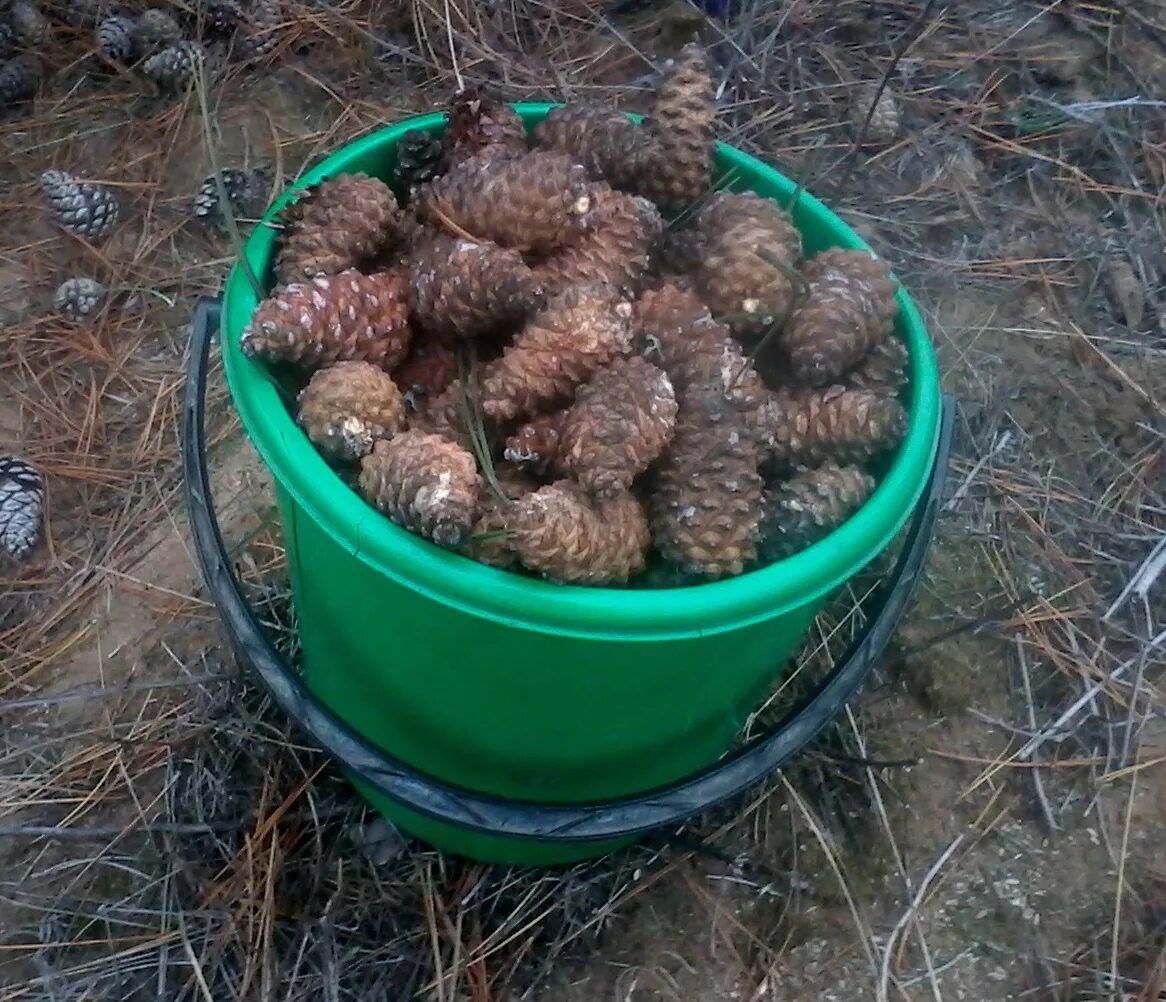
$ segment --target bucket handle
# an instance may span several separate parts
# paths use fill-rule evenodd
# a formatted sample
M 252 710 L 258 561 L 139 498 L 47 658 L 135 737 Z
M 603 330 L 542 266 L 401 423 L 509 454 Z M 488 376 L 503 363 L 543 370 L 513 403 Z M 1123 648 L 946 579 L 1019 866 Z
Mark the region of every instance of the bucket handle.
M 322 704 L 281 657 L 251 611 L 232 568 L 214 508 L 206 459 L 205 394 L 211 343 L 221 319 L 221 300 L 204 296 L 198 303 L 194 317 L 183 406 L 183 467 L 187 504 L 200 565 L 228 638 L 241 662 L 255 673 L 281 710 L 298 723 L 327 753 L 380 794 L 421 815 L 479 833 L 510 838 L 562 844 L 620 839 L 671 826 L 745 793 L 806 747 L 858 691 L 896 630 L 911 597 L 937 519 L 950 456 L 955 399 L 945 394 L 942 401 L 941 424 L 934 467 L 912 519 L 893 572 L 883 587 L 872 620 L 822 686 L 783 721 L 746 748 L 699 773 L 667 787 L 626 798 L 590 804 L 538 804 L 501 799 L 449 785 L 412 768 L 368 742 Z

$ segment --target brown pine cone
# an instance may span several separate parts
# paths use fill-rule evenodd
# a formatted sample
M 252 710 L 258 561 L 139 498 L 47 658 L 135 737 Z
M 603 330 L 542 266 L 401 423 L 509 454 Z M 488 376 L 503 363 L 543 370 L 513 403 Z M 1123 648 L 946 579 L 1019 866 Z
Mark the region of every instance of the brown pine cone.
M 801 235 L 785 212 L 773 201 L 751 193 L 719 192 L 697 213 L 692 226 L 677 236 L 689 249 L 692 280 L 697 293 L 713 313 L 740 335 L 757 335 L 787 317 L 795 299 L 794 281 L 789 275 L 797 269 L 801 253 Z M 783 263 L 785 270 L 767 261 L 761 254 Z
M 649 504 L 649 516 L 654 544 L 664 558 L 688 573 L 707 579 L 739 575 L 756 559 L 762 512 L 762 480 L 758 473 L 760 450 L 740 417 L 721 399 L 702 397 L 693 403 L 682 398 L 674 436 L 656 468 Z
M 671 382 L 663 371 L 638 357 L 617 358 L 596 373 L 588 383 L 578 389 L 574 403 L 562 417 L 556 469 L 570 476 L 597 497 L 608 498 L 630 489 L 633 480 L 661 455 L 673 436 L 678 406 Z
M 579 102 L 552 109 L 534 129 L 533 136 L 535 147 L 569 154 L 574 161 L 583 165 L 594 180 L 605 181 L 618 188 L 629 188 L 644 174 L 650 146 L 649 134 L 612 106 L 596 102 Z
M 506 511 L 505 524 L 512 534 L 510 544 L 523 566 L 553 581 L 594 585 L 621 584 L 644 569 L 650 537 L 644 510 L 637 498 L 625 492 L 606 500 L 591 499 L 582 487 L 570 481 L 558 481 L 525 496 Z
M 560 426 L 565 412 L 556 412 L 551 414 L 542 415 L 521 426 L 506 440 L 504 458 L 540 476 L 545 474 L 558 457 L 560 442 Z
M 500 357 L 485 367 L 481 383 L 481 400 L 484 413 L 497 420 L 509 420 L 570 398 L 577 386 L 589 379 L 596 370 L 617 355 L 629 353 L 631 345 L 630 324 L 631 305 L 625 301 L 613 299 L 608 287 L 580 287 L 569 291 L 549 302 L 544 310 L 533 316 Z
M 804 276 L 808 284 L 806 299 L 795 310 L 781 337 L 795 379 L 807 386 L 824 386 L 836 380 L 863 359 L 869 351 L 887 338 L 898 312 L 897 289 L 888 264 L 863 251 L 832 248 L 817 255 L 806 266 Z
M 622 295 L 635 296 L 640 292 L 650 266 L 653 246 L 663 230 L 663 221 L 654 205 L 646 199 L 618 192 L 597 184 L 593 189 L 594 198 L 593 227 L 575 243 L 557 251 L 536 266 L 535 273 L 551 296 L 574 286 L 596 283 L 609 283 Z
M 389 372 L 406 357 L 411 339 L 405 296 L 407 278 L 401 270 L 365 275 L 352 269 L 333 276 L 320 276 L 306 283 L 287 286 L 258 304 L 241 338 L 240 346 L 248 357 L 313 367 L 344 360 L 365 360 Z
M 484 483 L 479 495 L 479 514 L 466 549 L 466 555 L 482 563 L 508 570 L 518 567 L 518 558 L 511 545 L 511 534 L 507 528 L 507 512 L 511 505 L 502 502 L 493 488 Z M 504 462 L 495 465 L 494 475 L 503 494 L 511 503 L 539 489 L 540 483 L 516 465 Z
M 708 310 L 692 292 L 669 282 L 645 293 L 635 306 L 635 352 L 666 370 L 680 398 L 691 393 L 714 393 L 726 396 L 741 413 L 749 413 L 761 406 L 766 396 L 766 390 L 755 370 L 745 357 L 727 327 L 714 321 Z
M 423 327 L 439 334 L 472 339 L 519 320 L 543 305 L 546 299 L 538 281 L 519 253 L 491 243 L 480 243 L 441 233 L 433 239 L 415 248 L 407 261 L 410 275 L 409 303 L 414 319 Z
M 563 154 L 545 151 L 533 151 L 511 157 L 491 159 L 483 154 L 476 155 L 417 191 L 417 211 L 420 219 L 438 225 L 459 236 L 491 241 L 505 247 L 534 252 L 548 252 L 577 240 L 590 225 L 593 197 L 585 169 Z
M 682 49 L 664 75 L 644 124 L 651 142 L 644 169 L 640 172 L 637 190 L 651 198 L 666 212 L 677 210 L 703 195 L 710 187 L 714 145 L 713 126 L 716 115 L 714 83 L 705 52 L 698 43 L 689 43 Z
M 321 275 L 330 275 L 363 265 L 391 241 L 401 213 L 393 192 L 384 182 L 361 173 L 353 173 L 324 180 L 310 189 L 282 212 L 283 231 L 276 257 L 276 276 L 282 285 Z
M 869 351 L 867 356 L 846 374 L 842 381 L 848 388 L 866 390 L 887 395 L 895 396 L 906 386 L 909 361 L 908 349 L 902 341 L 894 337 L 888 337 Z
M 393 372 L 393 379 L 403 394 L 407 410 L 418 410 L 426 401 L 439 395 L 457 378 L 459 367 L 457 353 L 440 341 L 436 335 L 428 332 L 422 332 L 413 338 L 408 356 Z
M 469 537 L 477 517 L 481 482 L 473 455 L 438 436 L 411 430 L 377 442 L 372 453 L 363 458 L 358 484 L 363 497 L 399 525 L 442 546 L 458 547 Z
M 354 462 L 371 452 L 376 441 L 390 437 L 403 427 L 405 416 L 402 394 L 390 376 L 379 368 L 363 361 L 344 361 L 316 371 L 299 395 L 297 420 L 311 441 L 326 458 L 336 462 Z
M 840 526 L 856 512 L 872 494 L 875 486 L 874 478 L 857 467 L 826 463 L 819 467 L 802 472 L 785 482 L 766 490 L 761 528 L 761 558 L 764 563 L 771 563 L 792 555 L 819 541 Z
M 758 440 L 770 458 L 779 463 L 799 463 L 815 465 L 827 460 L 842 463 L 862 463 L 897 446 L 906 433 L 908 418 L 905 409 L 895 398 L 864 390 L 852 390 L 837 385 L 821 390 L 776 391 L 769 394 L 764 404 L 754 415 Z
M 510 105 L 488 96 L 478 87 L 471 87 L 457 93 L 450 105 L 446 127 L 442 136 L 443 152 L 443 173 L 489 148 L 494 152 L 524 152 L 527 148 L 527 135 L 522 119 Z

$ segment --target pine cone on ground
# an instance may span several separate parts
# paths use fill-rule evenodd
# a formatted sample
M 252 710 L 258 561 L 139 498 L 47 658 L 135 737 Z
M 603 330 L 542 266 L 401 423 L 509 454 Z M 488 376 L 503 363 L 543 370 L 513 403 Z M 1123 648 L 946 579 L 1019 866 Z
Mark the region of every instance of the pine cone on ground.
M 418 217 L 462 236 L 492 241 L 505 247 L 546 253 L 577 240 L 588 227 L 594 200 L 585 170 L 563 154 L 535 151 L 503 159 L 490 159 L 481 155 L 467 160 L 418 191 L 417 206 Z
M 842 382 L 850 389 L 861 389 L 895 397 L 907 384 L 907 373 L 910 361 L 907 346 L 896 337 L 887 337 L 873 348 L 862 361 L 844 375 Z
M 872 494 L 875 486 L 874 478 L 857 467 L 826 463 L 819 467 L 805 471 L 766 490 L 761 528 L 761 558 L 764 563 L 771 563 L 800 552 L 823 538 L 840 526 L 856 512 Z
M 142 52 L 152 52 L 183 42 L 183 33 L 176 20 L 165 10 L 156 7 L 147 9 L 133 21 L 133 34 L 136 47 Z
M 544 310 L 532 317 L 501 357 L 486 366 L 481 380 L 483 412 L 497 420 L 507 420 L 534 412 L 567 398 L 600 367 L 617 355 L 631 351 L 630 304 L 612 298 L 607 287 L 580 287 L 572 290 L 549 302 Z
M 640 292 L 650 266 L 653 246 L 663 230 L 663 221 L 654 205 L 646 199 L 625 194 L 598 185 L 593 189 L 594 205 L 592 228 L 574 243 L 557 251 L 536 266 L 535 272 L 551 296 L 571 287 L 586 284 L 609 283 L 622 295 L 633 297 Z
M 521 118 L 510 105 L 488 96 L 479 87 L 470 87 L 456 95 L 450 104 L 447 123 L 442 139 L 442 170 L 447 171 L 486 150 L 492 155 L 496 153 L 525 152 L 527 148 L 526 130 Z
M 760 452 L 750 431 L 724 400 L 704 395 L 691 402 L 683 397 L 674 435 L 656 468 L 648 507 L 653 540 L 662 557 L 688 574 L 704 578 L 718 578 L 740 574 L 756 559 L 762 513 L 762 481 L 758 472 Z
M 248 357 L 313 367 L 338 361 L 365 360 L 388 372 L 406 357 L 411 337 L 405 300 L 406 276 L 399 270 L 366 275 L 350 269 L 334 276 L 320 276 L 306 283 L 290 285 L 258 304 L 241 338 L 241 348 Z
M 469 537 L 478 515 L 478 499 L 482 484 L 473 455 L 458 446 L 438 436 L 410 430 L 377 442 L 372 453 L 362 459 L 359 480 L 360 493 L 375 507 L 399 525 L 441 546 L 458 547 Z
M 442 137 L 433 135 L 421 129 L 410 129 L 401 135 L 396 147 L 397 164 L 394 170 L 394 178 L 400 189 L 408 194 L 416 187 L 430 181 L 440 173 L 443 153 Z
M 44 67 L 39 57 L 33 53 L 22 53 L 0 64 L 0 103 L 13 103 L 31 98 L 35 95 L 43 77 Z
M 97 311 L 107 292 L 106 288 L 101 283 L 89 278 L 80 277 L 68 279 L 59 286 L 54 295 L 54 308 L 66 320 L 73 323 L 80 323 Z
M 105 238 L 116 227 L 120 213 L 118 200 L 108 189 L 60 170 L 47 170 L 40 175 L 40 185 L 46 200 L 53 210 L 60 225 L 88 240 L 96 242 Z
M 22 45 L 29 47 L 38 47 L 47 40 L 51 30 L 49 22 L 36 3 L 29 0 L 13 0 L 9 12 L 9 19 L 17 38 Z
M 560 428 L 565 412 L 556 412 L 551 414 L 541 415 L 522 425 L 505 441 L 504 459 L 540 476 L 544 476 L 558 457 L 561 437 Z
M 694 288 L 716 317 L 723 318 L 737 334 L 758 335 L 787 316 L 795 299 L 794 281 L 789 275 L 797 269 L 801 253 L 801 235 L 785 212 L 774 201 L 749 193 L 719 192 L 698 212 L 691 227 L 677 237 L 686 241 L 696 261 L 691 273 Z M 779 261 L 784 268 L 774 265 L 771 261 Z
M 401 214 L 394 192 L 383 182 L 362 173 L 352 173 L 327 179 L 311 187 L 282 212 L 283 231 L 276 257 L 276 276 L 279 283 L 290 283 L 321 275 L 335 274 L 364 264 L 391 241 Z
M 45 491 L 42 475 L 32 464 L 15 456 L 2 456 L 0 460 L 0 548 L 14 559 L 23 559 L 34 549 L 39 540 Z
M 908 418 L 903 406 L 894 398 L 864 390 L 848 390 L 841 386 L 832 386 L 823 390 L 779 391 L 769 394 L 764 405 L 755 415 L 758 440 L 771 459 L 780 464 L 800 463 L 814 465 L 827 461 L 841 463 L 862 463 L 897 446 L 906 433 Z
M 255 218 L 262 214 L 266 206 L 272 178 L 270 169 L 264 168 L 239 169 L 235 168 L 224 168 L 221 172 L 222 185 L 227 197 L 227 203 L 233 218 Z M 227 221 L 219 196 L 219 188 L 216 178 L 213 174 L 204 179 L 193 201 L 191 213 L 197 218 L 222 226 Z
M 526 568 L 556 582 L 598 585 L 623 583 L 643 569 L 650 538 L 647 520 L 641 503 L 626 491 L 606 500 L 591 499 L 582 487 L 569 481 L 560 481 L 543 487 L 515 502 L 505 513 L 505 525 L 512 533 L 509 546 Z
M 140 67 L 141 73 L 161 90 L 170 93 L 182 93 L 193 85 L 200 68 L 206 61 L 206 52 L 197 42 L 181 41 L 158 51 L 143 61 Z
M 354 462 L 371 452 L 376 442 L 394 436 L 405 424 L 405 411 L 403 397 L 392 377 L 377 367 L 362 361 L 345 361 L 316 371 L 299 395 L 297 420 L 309 438 L 325 458 L 337 462 Z
M 132 61 L 138 50 L 135 38 L 135 20 L 122 16 L 114 16 L 103 19 L 97 26 L 94 33 L 94 38 L 97 48 L 107 58 L 118 63 L 128 63 Z
M 804 275 L 809 288 L 806 298 L 795 310 L 784 330 L 782 340 L 795 379 L 807 386 L 823 386 L 833 382 L 858 363 L 889 334 L 898 311 L 897 288 L 887 263 L 861 251 L 833 248 L 817 255 L 805 266 Z
M 901 116 L 898 102 L 889 86 L 884 88 L 875 100 L 879 85 L 877 81 L 871 81 L 860 87 L 856 93 L 852 113 L 856 134 L 860 131 L 869 113 L 870 117 L 864 136 L 864 141 L 882 144 L 891 144 L 899 133 L 901 126 Z M 875 108 L 871 113 L 872 103 Z
M 423 331 L 414 336 L 408 357 L 393 371 L 393 379 L 402 392 L 407 410 L 417 410 L 424 406 L 426 402 L 442 393 L 458 376 L 459 366 L 457 354 L 432 333 Z
M 203 0 L 198 4 L 200 15 L 199 22 L 200 38 L 215 40 L 223 40 L 231 37 L 238 27 L 243 16 L 239 0 Z
M 677 210 L 703 195 L 710 188 L 713 150 L 713 124 L 716 116 L 715 89 L 706 54 L 698 43 L 689 43 L 678 54 L 664 75 L 644 124 L 651 141 L 646 163 L 639 177 L 638 190 L 653 200 L 666 212 Z
M 579 102 L 551 109 L 546 116 L 534 129 L 533 138 L 535 147 L 569 154 L 574 161 L 583 165 L 594 180 L 607 182 L 617 188 L 630 188 L 644 174 L 651 144 L 647 132 L 612 106 L 599 103 Z
M 596 373 L 589 382 L 577 390 L 574 404 L 562 415 L 556 469 L 570 476 L 598 498 L 609 498 L 629 489 L 634 479 L 659 457 L 672 438 L 675 427 L 678 407 L 672 384 L 664 372 L 639 357 L 617 358 Z
M 414 249 L 406 263 L 410 275 L 409 302 L 414 319 L 423 327 L 438 334 L 471 339 L 518 321 L 544 304 L 545 298 L 540 284 L 519 253 L 491 243 L 480 243 L 444 234 L 440 235 Z
M 515 569 L 518 565 L 518 558 L 511 546 L 510 533 L 507 527 L 507 513 L 511 505 L 502 502 L 492 487 L 484 483 L 479 495 L 479 514 L 466 549 L 466 555 L 479 562 L 507 570 Z M 504 462 L 495 465 L 494 476 L 505 497 L 512 503 L 539 489 L 540 483 L 514 464 Z
M 275 48 L 279 40 L 279 30 L 286 18 L 281 0 L 250 0 L 243 13 L 238 25 L 235 49 L 244 59 L 256 59 L 265 56 Z

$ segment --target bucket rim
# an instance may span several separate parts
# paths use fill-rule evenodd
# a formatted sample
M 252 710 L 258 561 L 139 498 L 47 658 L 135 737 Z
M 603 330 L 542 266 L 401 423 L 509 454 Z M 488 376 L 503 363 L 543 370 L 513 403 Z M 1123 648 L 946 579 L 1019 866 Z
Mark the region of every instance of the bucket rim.
M 247 434 L 280 488 L 342 548 L 397 582 L 462 611 L 523 628 L 591 638 L 618 637 L 623 641 L 679 638 L 742 628 L 816 601 L 844 583 L 890 544 L 918 503 L 934 465 L 941 417 L 939 374 L 934 351 L 921 314 L 900 282 L 898 331 L 909 350 L 908 432 L 870 498 L 851 518 L 825 538 L 793 556 L 733 578 L 676 588 L 632 589 L 557 584 L 495 568 L 441 548 L 400 527 L 366 503 L 319 454 L 296 423 L 264 365 L 243 355 L 239 338 L 258 300 L 240 263 L 235 262 L 223 292 L 222 357 L 229 392 Z M 438 130 L 445 124 L 445 113 L 437 112 L 404 119 L 348 143 L 304 173 L 274 200 L 244 246 L 244 256 L 256 275 L 266 275 L 275 247 L 277 213 L 305 188 L 325 178 L 357 169 L 352 165 L 379 158 L 388 169 L 396 141 L 408 129 Z M 762 187 L 787 205 L 796 190 L 795 183 L 775 168 L 732 146 L 716 143 L 717 167 L 734 172 L 747 191 Z M 875 252 L 842 219 L 809 192 L 800 191 L 795 219 L 803 233 L 807 222 L 827 232 L 827 244 Z M 530 127 L 557 103 L 515 103 L 514 108 Z

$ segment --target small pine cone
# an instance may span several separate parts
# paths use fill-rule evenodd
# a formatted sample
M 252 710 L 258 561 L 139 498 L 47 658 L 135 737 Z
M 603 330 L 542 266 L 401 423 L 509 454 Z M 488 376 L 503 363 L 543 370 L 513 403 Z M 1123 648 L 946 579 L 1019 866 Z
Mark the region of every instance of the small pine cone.
M 284 227 L 276 259 L 276 276 L 279 283 L 290 283 L 321 275 L 335 274 L 362 265 L 392 240 L 400 215 L 399 205 L 391 189 L 382 181 L 362 173 L 352 173 L 327 179 L 312 187 L 283 211 L 282 220 Z
M 278 44 L 280 27 L 284 24 L 286 17 L 281 0 L 251 0 L 243 12 L 243 16 L 239 24 L 236 45 L 236 51 L 245 59 L 261 58 L 271 52 Z
M 633 480 L 661 455 L 671 439 L 675 428 L 678 406 L 672 384 L 664 372 L 639 357 L 615 359 L 577 391 L 575 402 L 562 416 L 556 468 L 574 479 L 597 497 L 608 498 L 630 489 Z
M 140 67 L 142 74 L 162 91 L 175 94 L 184 92 L 193 84 L 199 69 L 206 62 L 206 52 L 197 42 L 181 41 L 162 49 L 143 61 Z
M 594 193 L 593 227 L 575 243 L 557 251 L 536 266 L 535 272 L 551 296 L 572 287 L 586 284 L 609 283 L 622 295 L 636 296 L 641 290 L 650 266 L 653 245 L 663 231 L 663 221 L 654 205 L 648 200 L 596 186 Z
M 824 390 L 780 391 L 769 394 L 765 404 L 756 414 L 756 432 L 763 449 L 779 464 L 799 463 L 813 465 L 826 461 L 841 463 L 862 463 L 897 446 L 906 432 L 908 420 L 905 408 L 894 398 L 864 390 L 851 390 L 832 385 Z
M 442 159 L 443 170 L 448 170 L 479 154 L 482 150 L 524 152 L 527 148 L 526 130 L 521 118 L 510 105 L 488 96 L 479 87 L 471 87 L 455 95 L 450 105 L 447 124 L 442 137 L 443 154 Z
M 199 21 L 200 37 L 223 40 L 232 36 L 244 17 L 238 0 L 202 0 L 198 5 L 200 16 Z
M 645 123 L 651 142 L 645 165 L 639 176 L 638 190 L 652 199 L 665 211 L 675 211 L 701 196 L 710 188 L 713 150 L 713 124 L 716 116 L 715 89 L 706 54 L 698 43 L 689 43 L 681 50 L 663 77 Z
M 108 236 L 118 222 L 120 213 L 118 200 L 108 189 L 60 170 L 47 170 L 40 175 L 40 185 L 47 202 L 53 210 L 60 225 L 88 240 L 96 242 Z
M 9 13 L 9 19 L 17 38 L 22 45 L 32 48 L 42 45 L 47 39 L 50 33 L 50 23 L 36 3 L 29 0 L 13 0 Z
M 134 42 L 139 50 L 145 52 L 154 52 L 179 43 L 183 40 L 183 33 L 178 23 L 167 11 L 155 7 L 146 10 L 133 21 Z
M 719 192 L 701 209 L 688 233 L 690 246 L 699 257 L 692 274 L 694 288 L 716 317 L 723 317 L 735 332 L 745 335 L 762 333 L 770 326 L 786 317 L 794 302 L 794 284 L 789 274 L 796 270 L 801 253 L 801 236 L 787 214 L 773 201 L 751 193 Z M 782 263 L 785 270 L 765 259 L 762 254 Z
M 505 441 L 504 458 L 540 476 L 545 474 L 558 457 L 561 437 L 560 428 L 564 415 L 562 411 L 550 414 L 541 415 L 521 426 Z
M 431 333 L 422 332 L 413 339 L 408 357 L 393 371 L 393 378 L 403 395 L 407 410 L 418 410 L 429 400 L 439 395 L 457 378 L 459 367 L 457 354 Z
M 320 276 L 306 283 L 288 286 L 258 305 L 241 337 L 241 348 L 249 357 L 314 367 L 339 361 L 364 360 L 390 372 L 408 353 L 411 332 L 408 323 L 405 296 L 406 279 L 402 271 L 391 271 L 365 275 L 350 269 L 335 276 Z
M 54 295 L 54 307 L 63 318 L 72 323 L 80 323 L 96 312 L 107 292 L 104 286 L 92 279 L 81 277 L 68 279 L 57 288 Z
M 495 420 L 507 420 L 532 413 L 567 398 L 600 367 L 617 355 L 630 351 L 630 303 L 611 298 L 607 287 L 582 287 L 570 291 L 550 302 L 545 309 L 531 318 L 502 356 L 486 366 L 482 378 L 482 410 Z
M 519 500 L 506 511 L 505 525 L 513 534 L 509 544 L 524 567 L 556 582 L 598 585 L 623 583 L 644 569 L 650 540 L 648 524 L 643 507 L 635 497 L 624 491 L 607 500 L 591 499 L 583 488 L 568 480 L 544 486 Z
M 808 287 L 806 298 L 793 313 L 782 335 L 782 340 L 795 379 L 807 386 L 822 386 L 832 383 L 863 359 L 871 349 L 886 339 L 898 312 L 897 287 L 891 276 L 889 265 L 866 252 L 834 248 L 820 253 L 807 264 L 804 274 Z
M 858 510 L 872 494 L 875 486 L 874 478 L 857 467 L 828 463 L 801 473 L 765 491 L 760 550 L 762 562 L 768 564 L 799 552 L 822 539 L 840 526 Z
M 224 168 L 221 172 L 222 185 L 227 197 L 227 204 L 233 217 L 253 218 L 262 214 L 266 206 L 272 177 L 269 168 L 240 169 L 236 168 Z M 226 216 L 220 203 L 219 188 L 216 178 L 213 174 L 204 179 L 193 201 L 191 212 L 193 216 L 221 226 L 226 222 Z
M 756 559 L 762 512 L 762 481 L 758 471 L 761 453 L 741 418 L 721 401 L 705 397 L 693 403 L 683 400 L 673 438 L 656 468 L 649 505 L 649 514 L 654 544 L 664 558 L 687 573 L 706 579 L 739 575 Z
M 13 456 L 2 456 L 0 460 L 0 549 L 16 559 L 22 559 L 32 551 L 39 541 L 45 492 L 44 483 L 41 473 L 27 461 Z
M 506 519 L 510 505 L 502 502 L 492 487 L 484 483 L 479 495 L 479 514 L 466 549 L 466 555 L 477 561 L 506 570 L 515 569 L 519 559 L 512 549 Z M 515 465 L 503 462 L 495 465 L 494 474 L 504 496 L 512 503 L 539 489 L 540 483 Z
M 629 188 L 643 175 L 650 146 L 648 133 L 626 116 L 613 107 L 599 103 L 581 102 L 552 109 L 534 129 L 533 137 L 536 148 L 558 151 L 570 155 L 574 161 L 582 164 L 594 180 L 605 181 L 618 188 Z
M 518 252 L 490 243 L 480 243 L 441 233 L 432 240 L 417 247 L 406 262 L 410 275 L 409 302 L 413 317 L 422 327 L 438 334 L 471 339 L 518 321 L 545 304 L 545 295 L 534 274 Z
M 473 451 L 474 440 L 469 431 L 470 413 L 473 409 L 472 397 L 468 393 L 462 378 L 455 378 L 441 392 L 424 401 L 410 418 L 410 428 L 439 436 L 469 451 Z
M 34 97 L 43 77 L 43 64 L 39 57 L 33 53 L 23 53 L 0 63 L 0 103 L 13 103 Z
M 843 377 L 842 383 L 851 389 L 860 389 L 895 397 L 907 385 L 907 372 L 909 365 L 909 354 L 906 345 L 896 337 L 887 337 L 873 348 L 869 354 Z
M 751 413 L 761 406 L 766 398 L 766 391 L 756 371 L 743 354 L 727 327 L 716 322 L 706 308 L 692 292 L 669 282 L 656 289 L 646 291 L 635 306 L 636 353 L 664 368 L 680 397 L 709 393 L 725 396 L 741 413 Z
M 133 19 L 122 16 L 114 16 L 102 20 L 97 26 L 94 33 L 95 43 L 98 49 L 106 58 L 119 63 L 130 63 L 135 56 L 138 50 L 135 34 L 136 23 Z
M 401 135 L 396 147 L 397 162 L 394 171 L 394 178 L 400 190 L 409 193 L 416 187 L 430 181 L 440 173 L 443 150 L 442 138 L 420 129 L 410 129 Z
M 890 144 L 895 140 L 901 130 L 901 117 L 899 104 L 890 87 L 886 87 L 875 99 L 878 92 L 878 83 L 871 81 L 861 87 L 857 91 L 853 108 L 853 119 L 856 132 L 861 129 L 869 113 L 870 117 L 863 140 L 879 144 Z M 872 103 L 875 108 L 871 113 Z
M 377 442 L 372 453 L 362 459 L 359 481 L 360 492 L 369 502 L 399 525 L 441 546 L 458 547 L 469 537 L 478 515 L 478 499 L 482 485 L 473 454 L 438 436 L 416 431 L 405 431 L 390 439 Z
M 542 150 L 503 159 L 471 158 L 419 190 L 417 208 L 420 219 L 480 240 L 490 240 L 505 247 L 546 253 L 577 240 L 588 227 L 594 200 L 585 170 L 565 155 Z
M 345 361 L 316 371 L 299 395 L 297 420 L 309 438 L 325 458 L 335 462 L 354 462 L 371 452 L 376 442 L 396 434 L 404 425 L 405 413 L 402 395 L 392 377 L 377 367 L 362 361 Z

